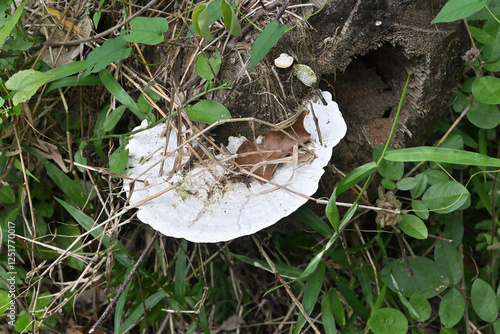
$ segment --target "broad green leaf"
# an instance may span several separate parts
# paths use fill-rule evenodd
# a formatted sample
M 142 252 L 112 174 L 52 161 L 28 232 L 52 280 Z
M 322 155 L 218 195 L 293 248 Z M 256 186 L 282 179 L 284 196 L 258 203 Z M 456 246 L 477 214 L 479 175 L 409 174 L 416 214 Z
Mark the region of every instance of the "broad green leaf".
M 119 121 L 121 118 L 126 108 L 126 106 L 124 105 L 120 105 L 111 112 L 109 114 L 104 121 L 103 126 L 103 131 L 107 132 L 113 129 Z
M 168 22 L 165 18 L 159 17 L 137 17 L 130 22 L 131 30 L 125 30 L 124 37 L 124 41 L 132 43 L 139 43 L 151 45 L 156 45 L 163 42 L 164 38 L 162 34 L 168 31 L 169 27 Z
M 215 57 L 211 57 L 209 53 L 205 51 L 200 54 L 197 59 L 196 64 L 196 71 L 200 77 L 209 80 L 213 80 L 218 73 L 222 62 L 220 52 L 215 48 Z
M 431 22 L 431 24 L 439 23 L 450 22 L 458 20 L 463 19 L 475 13 L 480 10 L 486 5 L 487 1 L 485 0 L 480 1 L 474 0 L 449 0 L 437 15 Z
M 220 120 L 229 119 L 232 117 L 226 107 L 219 103 L 211 100 L 202 100 L 194 105 L 186 108 L 188 117 L 191 121 L 198 122 L 202 122 L 212 124 Z
M 8 36 L 14 28 L 21 17 L 23 13 L 24 8 L 28 0 L 24 0 L 18 7 L 16 11 L 3 27 L 0 30 L 0 47 L 3 45 Z M 6 13 L 2 13 L 3 15 Z
M 413 177 L 408 177 L 402 179 L 397 182 L 397 188 L 401 190 L 406 191 L 413 189 L 417 184 L 417 180 Z
M 471 300 L 473 308 L 477 315 L 483 320 L 487 322 L 492 322 L 496 320 L 498 316 L 499 312 L 499 308 L 496 300 L 496 296 L 494 291 L 492 287 L 487 283 L 481 279 L 477 278 L 472 284 L 471 293 Z
M 223 17 L 225 28 L 228 29 L 233 36 L 241 36 L 242 34 L 241 27 L 235 13 L 233 9 L 226 1 L 227 0 L 222 0 L 221 3 L 221 12 Z
M 368 321 L 368 327 L 372 330 L 374 334 L 385 334 L 389 333 L 394 334 L 406 334 L 408 329 L 408 322 L 404 314 L 400 311 L 396 309 L 388 308 L 378 310 L 371 315 Z
M 447 136 L 443 142 L 441 143 L 440 148 L 463 150 L 463 145 L 464 147 L 462 136 L 456 134 L 452 134 L 448 136 Z
M 500 71 L 500 59 L 492 62 L 486 63 L 485 63 L 483 67 L 485 70 L 493 72 L 497 72 Z
M 392 180 L 398 180 L 402 178 L 404 173 L 404 165 L 402 162 L 392 161 L 385 159 L 379 163 L 377 171 L 385 178 Z M 375 147 L 373 155 L 374 155 L 374 161 L 378 161 L 384 149 L 384 146 L 380 145 Z M 385 154 L 387 155 L 390 152 L 394 150 L 388 149 Z
M 332 228 L 328 226 L 329 225 L 314 212 L 306 206 L 302 206 L 294 212 L 294 215 L 300 219 L 304 223 L 315 231 L 319 233 L 324 237 L 329 238 L 332 236 L 333 232 Z
M 335 290 L 331 290 L 322 296 L 322 300 L 321 307 L 323 326 L 326 333 L 330 333 L 334 334 L 337 333 L 335 322 L 335 309 L 333 299 L 336 294 Z
M 410 148 L 388 151 L 383 158 L 389 161 L 414 162 L 431 161 L 442 163 L 448 163 L 461 165 L 493 167 L 500 167 L 500 159 L 492 158 L 485 155 L 467 151 L 434 147 L 413 147 L 415 148 Z
M 462 317 L 464 313 L 465 308 L 465 304 L 464 299 L 462 295 L 457 289 L 453 288 L 444 295 L 440 303 L 439 308 L 439 315 L 440 319 L 444 326 L 449 328 L 455 326 L 459 322 Z
M 415 319 L 416 321 L 421 322 L 426 321 L 431 315 L 431 310 L 432 312 L 431 306 L 428 300 L 419 294 L 415 294 L 410 297 L 409 302 L 413 308 L 417 315 Z
M 496 321 L 495 322 L 493 325 L 493 329 L 495 334 L 500 334 L 500 319 Z
M 492 76 L 486 76 L 475 80 L 472 84 L 472 92 L 476 100 L 483 103 L 488 104 L 500 104 L 500 79 Z
M 445 182 L 449 181 L 449 178 L 447 174 L 441 170 L 427 169 L 424 173 L 427 177 L 429 185 L 433 185 L 438 183 Z
M 203 38 L 208 41 L 212 39 L 210 31 L 209 16 L 209 12 L 207 4 L 200 4 L 193 10 L 192 17 L 193 24 L 194 28 L 199 35 Z
M 416 186 L 410 190 L 410 195 L 411 193 L 412 198 L 417 198 L 421 196 L 425 191 L 427 187 L 428 180 L 428 176 L 424 173 L 419 173 L 421 174 L 417 174 L 414 178 L 416 182 Z
M 429 215 L 429 211 L 427 207 L 422 201 L 418 200 L 412 200 L 411 204 L 413 212 L 419 217 L 424 220 L 428 219 Z
M 11 204 L 15 203 L 15 195 L 12 189 L 8 184 L 4 184 L 0 189 L 0 203 L 5 204 Z
M 111 154 L 109 161 L 109 170 L 111 173 L 120 174 L 124 171 L 127 165 L 128 160 L 129 150 L 124 148 L 126 147 L 125 146 L 121 146 Z
M 310 315 L 316 304 L 318 300 L 319 293 L 320 293 L 325 279 L 325 275 L 326 267 L 324 262 L 321 262 L 316 269 L 312 275 L 308 278 L 306 286 L 304 290 L 304 295 L 301 302 L 304 309 L 307 315 Z M 302 329 L 306 322 L 304 315 L 300 313 L 294 329 L 294 333 L 300 333 Z
M 407 215 L 402 215 L 402 219 L 398 226 L 404 233 L 414 238 L 419 239 L 426 239 L 428 234 L 427 227 L 421 219 L 414 215 L 406 214 Z
M 460 217 L 456 215 L 443 215 L 436 218 L 441 218 L 440 220 L 444 221 L 445 225 L 443 235 L 444 238 L 452 240 L 450 244 L 456 247 L 461 243 L 464 235 L 464 225 Z
M 0 316 L 5 313 L 8 307 L 10 307 L 12 299 L 9 295 L 7 291 L 3 290 L 0 290 Z
M 10 90 L 17 91 L 13 97 L 13 104 L 16 105 L 26 102 L 35 94 L 38 89 L 52 78 L 53 78 L 53 75 L 48 74 L 30 69 L 31 70 L 23 70 L 16 73 L 6 81 L 5 86 Z
M 336 205 L 336 201 L 335 190 L 334 190 L 331 195 L 326 207 L 325 212 L 326 215 L 335 232 L 339 233 L 340 215 L 338 209 Z
M 251 71 L 256 64 L 259 63 L 276 44 L 287 29 L 287 25 L 280 27 L 278 21 L 274 20 L 267 25 L 264 30 L 257 38 L 253 44 L 250 56 L 251 62 L 249 70 Z
M 499 60 L 500 56 L 500 43 L 497 42 L 495 43 L 484 45 L 481 49 L 481 53 L 483 57 L 484 55 L 485 60 L 489 62 L 493 62 Z M 488 19 L 484 24 L 481 29 L 497 40 L 500 40 L 500 24 L 496 20 Z M 470 80 L 475 80 L 475 78 L 471 78 Z
M 430 187 L 424 194 L 422 198 L 423 203 L 427 206 L 429 210 L 433 211 L 440 214 L 448 213 L 459 209 L 468 199 L 470 195 L 467 189 L 460 183 L 452 181 L 446 181 L 448 182 L 438 183 Z
M 127 58 L 130 56 L 132 49 L 129 47 L 127 47 L 127 43 L 122 35 L 114 38 L 110 39 L 103 43 L 100 47 L 95 49 L 89 53 L 85 61 L 85 65 L 86 71 L 82 76 L 84 77 L 92 73 L 96 73 L 101 71 L 105 69 L 110 64 Z
M 354 186 L 360 182 L 366 179 L 370 176 L 374 174 L 377 169 L 377 166 L 375 162 L 371 162 L 361 166 L 352 171 L 344 178 L 340 182 L 336 188 L 335 192 L 337 196 Z
M 411 268 L 414 274 L 414 278 L 410 276 L 407 270 L 406 265 L 403 259 L 396 260 L 390 263 L 391 268 L 391 272 L 398 285 L 398 289 L 404 296 L 408 298 L 415 294 L 420 294 L 425 298 L 432 298 L 445 290 L 449 283 L 448 278 L 437 264 L 433 261 L 427 258 L 419 256 L 409 257 L 408 260 Z M 388 272 L 388 267 L 385 267 L 381 272 L 382 278 L 385 279 Z M 392 281 L 389 279 L 388 286 L 393 291 L 397 291 Z
M 473 26 L 469 26 L 469 29 L 471 33 L 475 40 L 476 40 L 483 44 L 490 44 L 497 43 L 496 39 L 489 34 L 489 33 Z
M 396 183 L 393 181 L 387 179 L 383 179 L 381 182 L 382 187 L 388 190 L 392 190 L 396 189 Z
M 99 72 L 99 77 L 104 85 L 113 96 L 124 105 L 125 105 L 135 114 L 141 119 L 145 119 L 146 115 L 140 110 L 137 104 L 128 94 L 123 88 L 110 73 L 107 69 L 105 69 Z
M 456 93 L 451 97 L 450 101 L 455 112 L 459 113 L 463 112 L 468 105 L 470 98 L 463 93 L 463 92 L 460 91 Z
M 446 273 L 449 279 L 451 284 L 458 284 L 462 278 L 464 273 L 463 260 L 455 246 L 448 242 L 442 241 L 438 241 L 434 251 L 434 255 L 435 261 L 440 268 Z

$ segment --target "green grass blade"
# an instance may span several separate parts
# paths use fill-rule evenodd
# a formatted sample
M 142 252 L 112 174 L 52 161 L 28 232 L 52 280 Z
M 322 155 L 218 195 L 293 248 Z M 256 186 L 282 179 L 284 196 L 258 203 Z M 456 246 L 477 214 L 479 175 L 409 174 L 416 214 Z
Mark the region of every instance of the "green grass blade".
M 50 84 L 48 88 L 46 89 L 45 94 L 58 88 L 66 87 L 87 86 L 97 86 L 102 84 L 100 78 L 95 76 L 88 76 L 84 78 L 80 78 L 79 76 L 72 76 L 70 77 L 64 77 Z
M 99 72 L 99 77 L 104 85 L 113 96 L 119 101 L 123 104 L 127 106 L 132 112 L 142 119 L 146 118 L 146 116 L 139 108 L 137 104 L 127 93 L 122 87 L 110 73 L 107 69 L 105 69 Z
M 28 0 L 24 0 L 21 4 L 8 22 L 4 25 L 2 29 L 0 29 L 0 46 L 2 46 L 10 33 L 12 31 L 19 20 L 23 12 L 23 10 Z
M 84 206 L 87 200 L 86 196 L 83 192 L 80 186 L 57 167 L 46 159 L 42 157 L 38 154 L 32 151 L 38 158 L 44 166 L 50 179 L 61 189 L 68 199 L 80 207 Z
M 339 232 L 340 218 L 340 214 L 336 205 L 336 197 L 335 195 L 336 191 L 335 189 L 332 193 L 330 198 L 325 209 L 325 212 L 328 219 L 333 228 L 337 233 Z
M 184 238 L 181 242 L 181 246 L 178 251 L 176 262 L 175 270 L 174 291 L 177 300 L 181 303 L 184 299 L 185 294 L 186 278 L 186 260 L 187 242 Z
M 335 334 L 337 333 L 335 322 L 334 312 L 335 310 L 333 304 L 333 298 L 336 293 L 334 290 L 330 290 L 329 292 L 323 295 L 321 306 L 323 326 L 326 333 L 330 333 Z
M 302 305 L 307 315 L 310 315 L 315 306 L 325 278 L 325 272 L 326 268 L 324 262 L 321 262 L 318 266 L 314 272 L 309 278 L 306 286 L 304 290 L 304 296 L 302 300 Z M 299 333 L 307 321 L 303 313 L 300 313 L 293 333 Z
M 416 162 L 425 161 L 431 161 L 441 163 L 448 163 L 461 165 L 495 167 L 500 168 L 500 159 L 493 158 L 477 153 L 453 149 L 434 147 L 415 147 L 413 148 L 409 148 L 389 151 L 385 154 L 384 159 L 391 161 Z
M 324 237 L 331 238 L 333 231 L 324 220 L 320 218 L 317 214 L 307 207 L 306 206 L 302 206 L 293 213 L 297 217 L 315 231 L 322 235 Z
M 370 316 L 369 312 L 365 308 L 360 300 L 358 300 L 353 292 L 345 282 L 343 277 L 334 277 L 335 282 L 339 291 L 340 291 L 346 302 L 353 310 L 358 316 L 367 321 Z
M 52 82 L 62 78 L 68 77 L 85 70 L 85 61 L 75 61 L 77 62 L 72 62 L 49 70 L 43 73 L 49 74 L 55 76 L 47 81 Z
M 375 162 L 371 162 L 357 168 L 352 171 L 344 178 L 340 182 L 335 191 L 337 196 L 375 173 L 377 169 L 377 166 Z
M 129 329 L 133 325 L 139 322 L 142 317 L 143 317 L 144 313 L 144 306 L 141 302 L 125 321 L 122 325 L 119 332 L 123 333 Z M 146 299 L 145 302 L 145 309 L 149 310 L 156 306 L 159 302 L 167 296 L 166 291 L 160 290 Z

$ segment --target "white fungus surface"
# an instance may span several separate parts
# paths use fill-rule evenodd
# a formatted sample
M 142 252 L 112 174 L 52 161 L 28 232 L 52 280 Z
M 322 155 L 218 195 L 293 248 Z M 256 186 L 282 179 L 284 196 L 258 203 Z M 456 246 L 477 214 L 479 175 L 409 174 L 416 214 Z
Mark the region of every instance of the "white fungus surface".
M 212 161 L 206 160 L 207 164 L 214 166 L 211 170 L 221 181 L 217 181 L 207 170 L 198 163 L 193 164 L 190 169 L 178 171 L 169 180 L 168 177 L 173 167 L 176 154 L 184 154 L 184 161 L 189 155 L 188 149 L 180 150 L 165 159 L 163 165 L 163 174 L 159 176 L 162 154 L 167 138 L 161 135 L 165 128 L 165 124 L 161 124 L 151 129 L 132 135 L 128 144 L 129 158 L 126 176 L 143 180 L 148 182 L 135 182 L 131 197 L 129 180 L 125 182 L 125 190 L 130 197 L 130 205 L 145 201 L 137 207 L 139 219 L 165 235 L 185 239 L 194 242 L 221 242 L 252 234 L 275 223 L 280 219 L 290 214 L 305 203 L 308 199 L 297 194 L 310 196 L 316 191 L 325 166 L 331 158 L 333 148 L 346 134 L 346 125 L 336 103 L 332 99 L 330 92 L 322 92 L 329 105 L 312 102 L 320 129 L 322 144 L 311 112 L 304 118 L 304 127 L 311 135 L 310 141 L 306 144 L 316 157 L 306 162 L 300 162 L 294 167 L 292 163 L 279 164 L 269 183 L 262 183 L 254 179 L 249 182 L 228 179 L 228 172 Z M 170 152 L 177 147 L 176 133 L 171 130 L 166 151 Z M 234 153 L 238 145 L 233 143 L 230 149 Z M 305 105 L 309 110 L 311 102 L 307 101 Z M 218 159 L 225 158 L 219 154 Z M 183 180 L 194 175 L 187 181 Z M 155 196 L 162 191 L 161 196 Z

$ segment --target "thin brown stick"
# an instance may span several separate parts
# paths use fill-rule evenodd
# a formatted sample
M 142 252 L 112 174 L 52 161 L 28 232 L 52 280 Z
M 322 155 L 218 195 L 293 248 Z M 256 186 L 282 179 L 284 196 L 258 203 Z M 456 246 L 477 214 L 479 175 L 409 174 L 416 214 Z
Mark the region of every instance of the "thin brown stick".
M 154 235 L 140 256 L 136 263 L 123 283 L 118 290 L 115 296 L 102 314 L 96 322 L 88 332 L 90 334 L 94 332 L 104 321 L 124 291 L 126 287 L 137 270 L 140 264 L 142 263 L 152 247 L 159 236 L 159 232 L 155 231 Z

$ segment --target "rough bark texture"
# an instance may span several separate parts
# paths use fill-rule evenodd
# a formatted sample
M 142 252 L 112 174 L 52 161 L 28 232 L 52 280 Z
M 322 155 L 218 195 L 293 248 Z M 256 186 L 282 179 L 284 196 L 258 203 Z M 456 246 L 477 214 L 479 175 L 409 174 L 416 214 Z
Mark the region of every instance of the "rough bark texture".
M 447 108 L 450 96 L 457 87 L 464 63 L 462 57 L 467 50 L 468 40 L 463 23 L 430 25 L 431 21 L 446 1 L 359 0 L 355 1 L 329 0 L 324 10 L 309 20 L 312 27 L 308 35 L 309 39 L 298 39 L 292 34 L 285 37 L 285 43 L 301 58 L 302 62 L 314 69 L 322 78 L 320 88 L 332 91 L 348 126 L 347 135 L 334 150 L 332 162 L 341 172 L 348 173 L 358 166 L 373 160 L 373 147 L 386 143 L 407 77 L 411 74 L 409 85 L 403 108 L 391 147 L 398 148 L 422 145 L 429 140 L 433 126 Z M 341 177 L 328 169 L 322 180 L 322 186 L 315 197 L 329 196 Z M 346 192 L 339 200 L 348 202 L 355 198 L 354 192 Z M 369 191 L 371 200 L 378 194 L 374 183 Z M 290 221 L 278 225 L 277 229 L 289 225 Z
M 324 10 L 309 20 L 314 30 L 310 34 L 310 49 L 314 51 L 308 57 L 304 57 L 303 62 L 311 66 L 323 79 L 321 85 L 324 89 L 333 88 L 336 99 L 348 125 L 348 131 L 344 141 L 334 149 L 333 161 L 340 170 L 348 172 L 357 166 L 371 160 L 374 146 L 385 143 L 388 137 L 408 74 L 411 74 L 408 90 L 392 147 L 397 148 L 420 145 L 428 139 L 433 126 L 446 108 L 451 94 L 456 87 L 464 64 L 462 57 L 467 49 L 468 41 L 465 29 L 461 23 L 430 25 L 431 21 L 446 1 L 403 1 L 399 0 L 359 1 L 330 0 Z

